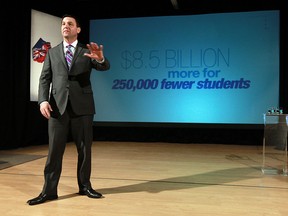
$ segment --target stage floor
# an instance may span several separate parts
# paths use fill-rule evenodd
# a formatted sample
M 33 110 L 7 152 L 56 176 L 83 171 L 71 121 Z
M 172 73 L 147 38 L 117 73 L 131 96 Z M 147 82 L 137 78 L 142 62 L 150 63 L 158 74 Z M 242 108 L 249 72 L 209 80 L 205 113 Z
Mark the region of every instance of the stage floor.
M 207 144 L 148 143 L 144 142 L 109 142 L 95 141 L 92 150 L 93 157 L 91 181 L 94 189 L 102 193 L 106 197 L 102 199 L 91 199 L 85 196 L 76 195 L 78 191 L 76 175 L 77 152 L 74 143 L 68 143 L 65 152 L 63 162 L 63 169 L 58 189 L 59 199 L 34 206 L 29 206 L 25 201 L 39 195 L 43 185 L 43 170 L 46 159 L 48 145 L 43 145 L 11 150 L 1 150 L 0 154 L 15 154 L 44 156 L 37 159 L 16 165 L 0 170 L 0 215 L 7 216 L 49 216 L 53 215 L 66 216 L 149 216 L 198 216 L 202 215 L 213 216 L 273 216 L 288 216 L 287 202 L 288 198 L 288 177 L 280 174 L 263 174 L 261 170 L 262 162 L 262 146 Z M 282 162 L 280 158 L 272 158 L 278 160 L 280 166 Z

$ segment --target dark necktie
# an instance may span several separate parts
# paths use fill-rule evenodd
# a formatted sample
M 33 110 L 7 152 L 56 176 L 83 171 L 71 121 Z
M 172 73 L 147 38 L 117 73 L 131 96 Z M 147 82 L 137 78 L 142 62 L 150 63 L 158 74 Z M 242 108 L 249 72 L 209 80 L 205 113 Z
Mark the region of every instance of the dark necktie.
M 66 60 L 70 71 L 70 69 L 73 57 L 73 52 L 71 48 L 74 47 L 72 45 L 68 45 L 67 47 L 66 56 Z

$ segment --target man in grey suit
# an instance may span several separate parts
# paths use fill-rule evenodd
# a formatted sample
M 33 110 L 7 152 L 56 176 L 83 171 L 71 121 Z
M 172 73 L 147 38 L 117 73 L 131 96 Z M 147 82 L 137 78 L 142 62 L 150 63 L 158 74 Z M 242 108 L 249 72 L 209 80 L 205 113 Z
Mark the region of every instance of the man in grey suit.
M 27 201 L 28 205 L 36 205 L 44 202 L 48 200 L 53 200 L 58 198 L 57 188 L 62 169 L 62 162 L 68 134 L 70 131 L 77 148 L 78 155 L 77 176 L 79 191 L 78 195 L 85 195 L 91 198 L 99 198 L 103 197 L 101 193 L 97 192 L 93 189 L 90 181 L 91 169 L 91 150 L 93 139 L 93 116 L 95 113 L 95 108 L 92 89 L 90 81 L 90 75 L 93 68 L 99 71 L 107 71 L 110 67 L 110 63 L 103 53 L 103 46 L 92 42 L 84 46 L 78 43 L 78 35 L 81 30 L 78 20 L 72 15 L 63 15 L 61 29 L 63 38 L 63 42 L 49 50 L 45 59 L 39 81 L 38 102 L 40 106 L 40 111 L 43 116 L 48 119 L 49 148 L 48 155 L 44 171 L 44 185 L 41 193 L 36 197 Z M 67 63 L 65 56 L 66 52 L 71 53 Z

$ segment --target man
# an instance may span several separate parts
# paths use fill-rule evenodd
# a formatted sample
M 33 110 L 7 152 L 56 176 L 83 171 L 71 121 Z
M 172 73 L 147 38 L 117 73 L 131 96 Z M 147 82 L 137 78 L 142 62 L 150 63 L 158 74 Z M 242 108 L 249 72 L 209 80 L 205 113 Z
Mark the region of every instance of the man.
M 71 15 L 63 15 L 61 29 L 63 38 L 63 42 L 49 50 L 45 59 L 39 81 L 38 102 L 40 105 L 40 111 L 43 116 L 48 119 L 49 148 L 48 155 L 44 171 L 44 185 L 41 193 L 36 197 L 27 201 L 28 205 L 36 205 L 44 202 L 48 200 L 53 200 L 58 198 L 57 188 L 61 173 L 63 156 L 67 139 L 68 132 L 70 131 L 77 148 L 78 155 L 77 174 L 77 178 L 79 190 L 79 195 L 85 195 L 91 198 L 99 198 L 104 197 L 100 193 L 95 191 L 92 187 L 90 180 L 91 170 L 91 150 L 93 139 L 93 116 L 95 113 L 95 108 L 92 89 L 90 81 L 90 75 L 93 68 L 100 71 L 107 71 L 110 67 L 110 62 L 104 57 L 103 50 L 103 46 L 92 42 L 85 47 L 78 42 L 78 35 L 81 29 L 77 18 Z M 65 52 L 68 59 L 65 59 Z

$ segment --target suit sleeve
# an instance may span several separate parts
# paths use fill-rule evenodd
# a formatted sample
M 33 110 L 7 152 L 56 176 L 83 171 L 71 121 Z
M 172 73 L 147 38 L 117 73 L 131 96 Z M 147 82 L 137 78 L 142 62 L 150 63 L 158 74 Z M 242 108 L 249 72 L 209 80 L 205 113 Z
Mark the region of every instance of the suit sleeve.
M 39 104 L 44 101 L 49 101 L 49 97 L 50 85 L 52 81 L 52 77 L 51 66 L 49 50 L 45 58 L 45 59 L 40 76 L 39 80 L 38 93 L 38 104 Z
M 103 63 L 100 63 L 95 60 L 91 60 L 93 65 L 93 68 L 100 71 L 105 71 L 110 69 L 110 64 L 109 60 L 105 57 L 105 59 Z

